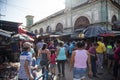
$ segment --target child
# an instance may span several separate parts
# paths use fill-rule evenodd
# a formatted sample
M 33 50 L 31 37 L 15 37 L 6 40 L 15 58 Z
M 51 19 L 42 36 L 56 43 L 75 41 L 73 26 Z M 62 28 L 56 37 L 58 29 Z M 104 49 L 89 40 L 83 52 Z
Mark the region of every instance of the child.
M 50 69 L 51 73 L 55 75 L 55 70 L 56 58 L 55 50 L 53 49 L 51 50 L 50 63 Z

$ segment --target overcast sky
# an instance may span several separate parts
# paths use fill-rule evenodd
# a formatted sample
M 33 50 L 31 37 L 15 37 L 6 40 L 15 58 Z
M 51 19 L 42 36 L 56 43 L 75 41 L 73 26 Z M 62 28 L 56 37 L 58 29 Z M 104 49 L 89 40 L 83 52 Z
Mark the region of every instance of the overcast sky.
M 34 17 L 34 22 L 36 22 L 43 18 L 44 18 L 56 12 L 65 8 L 65 0 L 0 0 L 0 14 L 4 16 L 0 16 L 0 19 L 3 20 L 11 21 L 16 22 L 20 22 L 24 24 L 22 25 L 26 25 L 26 21 L 25 16 L 28 15 L 33 15 Z

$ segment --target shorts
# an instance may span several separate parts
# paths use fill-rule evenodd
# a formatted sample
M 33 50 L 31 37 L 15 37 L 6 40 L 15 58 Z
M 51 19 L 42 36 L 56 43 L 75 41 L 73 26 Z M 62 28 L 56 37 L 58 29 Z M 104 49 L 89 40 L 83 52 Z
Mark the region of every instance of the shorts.
M 50 64 L 50 68 L 52 69 L 55 68 L 55 64 Z
M 74 66 L 73 73 L 73 79 L 84 79 L 86 77 L 87 73 L 87 69 L 85 68 L 75 68 Z

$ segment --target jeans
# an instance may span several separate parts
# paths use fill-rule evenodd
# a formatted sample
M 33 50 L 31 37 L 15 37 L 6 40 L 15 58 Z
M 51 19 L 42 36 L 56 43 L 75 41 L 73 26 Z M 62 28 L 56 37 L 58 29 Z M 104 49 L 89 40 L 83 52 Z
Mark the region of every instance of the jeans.
M 85 68 L 75 68 L 74 66 L 73 73 L 73 78 L 76 79 L 81 79 L 85 78 L 87 73 L 87 69 Z
M 103 66 L 103 58 L 104 54 L 103 53 L 99 53 L 97 54 L 98 58 L 98 63 L 100 67 Z
M 91 64 L 93 75 L 95 76 L 97 72 L 97 68 L 95 56 L 91 56 Z
M 58 60 L 57 62 L 58 68 L 58 72 L 61 73 L 61 66 L 62 68 L 62 74 L 64 77 L 65 73 L 65 60 Z

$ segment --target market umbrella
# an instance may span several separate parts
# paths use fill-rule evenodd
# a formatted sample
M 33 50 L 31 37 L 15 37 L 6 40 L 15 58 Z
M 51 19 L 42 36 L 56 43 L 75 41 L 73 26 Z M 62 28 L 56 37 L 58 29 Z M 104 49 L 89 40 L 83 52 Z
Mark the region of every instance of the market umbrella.
M 86 38 L 95 37 L 100 36 L 100 34 L 104 34 L 109 32 L 109 31 L 101 26 L 96 26 L 92 25 L 94 26 L 90 26 L 83 30 L 83 33 Z
M 104 33 L 99 35 L 105 37 L 111 37 L 109 36 L 113 37 L 111 36 L 116 36 L 115 33 Z

